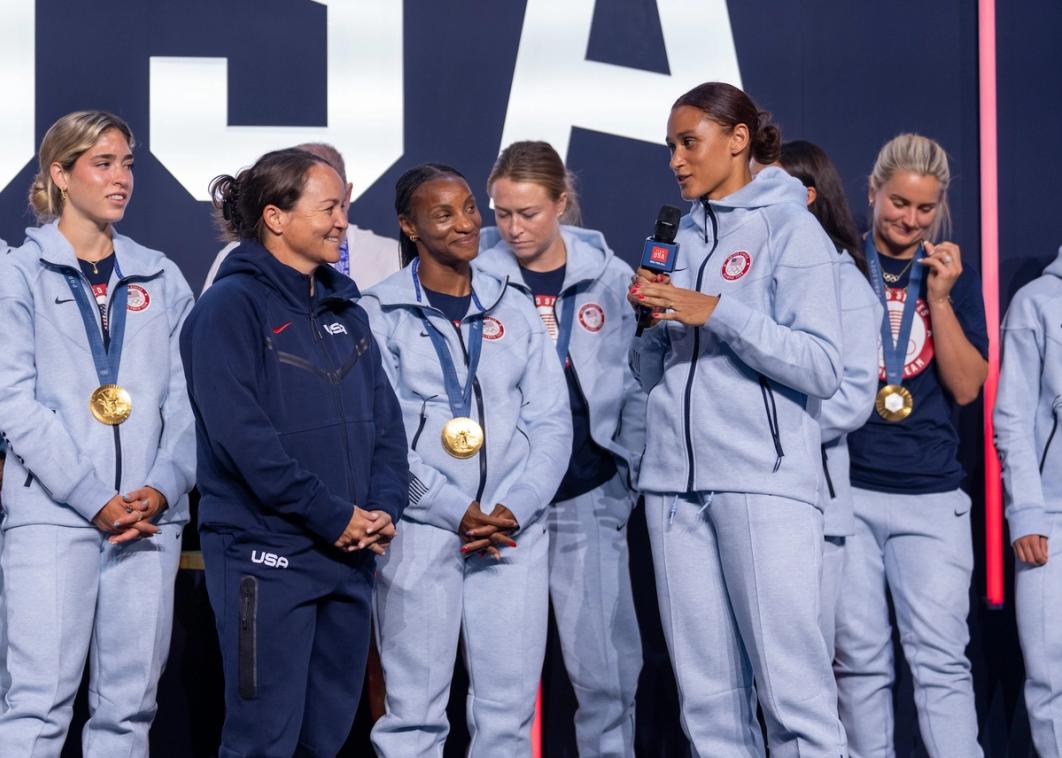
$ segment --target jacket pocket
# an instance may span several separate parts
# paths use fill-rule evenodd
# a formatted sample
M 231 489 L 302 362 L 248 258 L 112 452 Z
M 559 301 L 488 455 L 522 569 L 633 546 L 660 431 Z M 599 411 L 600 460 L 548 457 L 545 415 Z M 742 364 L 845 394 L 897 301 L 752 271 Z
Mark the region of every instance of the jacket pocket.
M 241 699 L 252 699 L 257 696 L 257 598 L 258 584 L 256 576 L 245 575 L 240 578 L 239 591 L 238 667 L 238 692 Z

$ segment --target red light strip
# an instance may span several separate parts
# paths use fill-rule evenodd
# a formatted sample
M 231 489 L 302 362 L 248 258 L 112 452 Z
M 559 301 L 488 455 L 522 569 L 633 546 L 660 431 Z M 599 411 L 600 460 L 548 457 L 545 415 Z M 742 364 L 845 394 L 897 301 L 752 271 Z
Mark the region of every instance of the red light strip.
M 543 753 L 542 736 L 542 707 L 543 703 L 541 682 L 540 682 L 536 698 L 535 715 L 531 732 L 531 738 L 532 758 L 542 758 Z
M 986 601 L 990 607 L 1001 608 L 1004 602 L 1004 556 L 1002 490 L 1000 463 L 994 445 L 993 413 L 999 376 L 1000 347 L 998 193 L 995 0 L 979 0 L 979 107 L 980 143 L 981 258 L 983 295 L 989 340 L 989 368 L 984 390 L 985 535 Z

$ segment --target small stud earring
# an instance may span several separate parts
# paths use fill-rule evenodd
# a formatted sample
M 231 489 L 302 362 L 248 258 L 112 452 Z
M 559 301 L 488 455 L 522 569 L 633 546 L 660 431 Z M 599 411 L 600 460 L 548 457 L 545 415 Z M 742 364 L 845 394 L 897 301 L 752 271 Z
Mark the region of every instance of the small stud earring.
M 418 241 L 419 237 L 415 235 L 410 235 L 410 237 L 411 241 L 415 242 Z

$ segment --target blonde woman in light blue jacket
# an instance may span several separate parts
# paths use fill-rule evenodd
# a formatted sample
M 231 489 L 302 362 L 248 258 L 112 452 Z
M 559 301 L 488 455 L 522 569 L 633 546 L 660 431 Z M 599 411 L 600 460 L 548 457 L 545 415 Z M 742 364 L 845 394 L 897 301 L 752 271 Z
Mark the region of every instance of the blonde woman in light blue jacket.
M 635 697 L 642 660 L 641 642 L 632 596 L 626 526 L 637 497 L 634 485 L 644 444 L 645 394 L 630 370 L 627 355 L 636 326 L 634 314 L 626 303 L 626 290 L 633 270 L 611 252 L 600 232 L 560 223 L 579 223 L 578 201 L 562 159 L 547 142 L 523 141 L 507 146 L 498 158 L 488 180 L 498 226 L 483 230 L 479 265 L 500 277 L 536 308 L 551 337 L 566 378 L 573 428 L 572 453 L 568 469 L 547 511 L 550 534 L 550 595 L 565 666 L 578 701 L 574 727 L 580 756 L 634 756 Z
M 195 433 L 178 348 L 179 329 L 192 304 L 191 292 L 176 266 L 161 253 L 148 249 L 115 231 L 132 194 L 132 135 L 126 123 L 107 113 L 91 111 L 65 115 L 48 130 L 40 148 L 40 171 L 31 190 L 31 203 L 44 225 L 29 230 L 25 244 L 0 259 L 0 320 L 7 333 L 0 361 L 0 425 L 9 443 L 2 494 L 4 507 L 2 568 L 5 583 L 6 671 L 0 716 L 0 745 L 5 755 L 54 756 L 62 751 L 86 660 L 89 667 L 89 719 L 82 734 L 82 752 L 88 756 L 146 756 L 158 680 L 168 652 L 181 530 L 188 517 L 187 496 L 195 477 Z

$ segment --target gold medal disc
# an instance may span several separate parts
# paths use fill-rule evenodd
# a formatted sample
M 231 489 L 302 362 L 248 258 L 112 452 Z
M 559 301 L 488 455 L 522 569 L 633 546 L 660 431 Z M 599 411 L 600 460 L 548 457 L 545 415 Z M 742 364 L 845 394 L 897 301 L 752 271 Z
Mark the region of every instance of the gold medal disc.
M 454 417 L 444 425 L 441 436 L 443 447 L 447 453 L 456 458 L 463 459 L 471 458 L 480 450 L 484 441 L 484 433 L 482 427 L 473 419 L 466 417 Z
M 909 390 L 900 385 L 889 384 L 881 388 L 877 394 L 875 401 L 875 409 L 880 416 L 889 422 L 898 422 L 908 417 L 913 409 L 913 398 Z
M 132 409 L 132 402 L 131 397 L 125 389 L 115 384 L 105 384 L 97 388 L 89 398 L 89 408 L 93 416 L 101 423 L 113 426 L 121 424 L 130 416 Z

